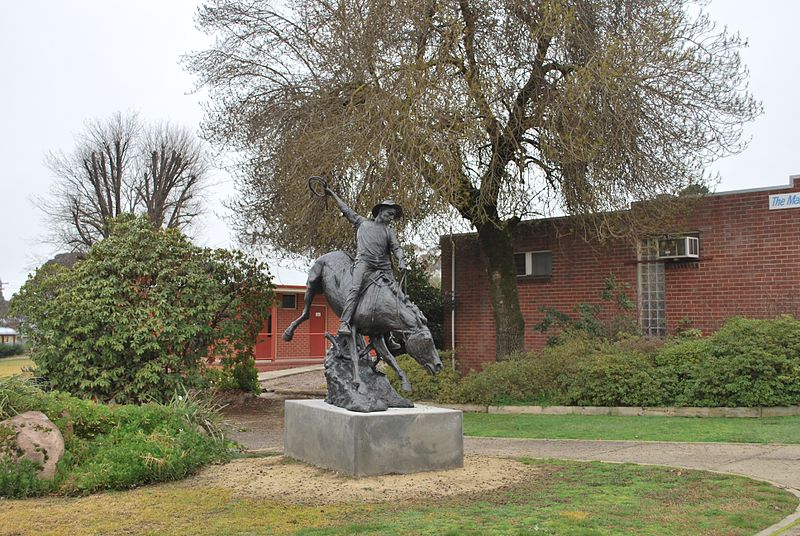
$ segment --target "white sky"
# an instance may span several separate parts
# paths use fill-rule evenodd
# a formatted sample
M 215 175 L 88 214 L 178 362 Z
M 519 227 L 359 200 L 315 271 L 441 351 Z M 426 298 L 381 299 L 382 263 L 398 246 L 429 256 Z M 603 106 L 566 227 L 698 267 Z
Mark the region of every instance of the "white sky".
M 8 299 L 25 282 L 28 273 L 54 253 L 51 246 L 40 243 L 45 232 L 44 221 L 31 199 L 47 194 L 53 178 L 42 162 L 47 151 L 72 151 L 74 138 L 87 120 L 106 118 L 116 111 L 137 110 L 144 122 L 168 121 L 197 129 L 202 116 L 202 94 L 192 94 L 193 78 L 178 65 L 180 55 L 203 48 L 208 39 L 194 28 L 193 16 L 199 0 L 25 0 L 0 0 L 0 197 L 0 278 L 5 283 L 4 294 Z M 713 19 L 748 38 L 750 46 L 742 55 L 751 72 L 751 91 L 764 103 L 765 113 L 746 129 L 752 143 L 744 153 L 724 160 L 713 166 L 721 175 L 720 191 L 788 184 L 788 176 L 799 173 L 797 126 L 800 122 L 800 57 L 796 44 L 796 25 L 800 17 L 800 3 L 793 0 L 715 0 L 707 7 Z M 217 169 L 212 180 L 217 184 L 208 193 L 209 212 L 195 233 L 198 245 L 229 248 L 234 240 L 221 217 L 226 213 L 220 202 L 234 193 L 229 175 Z M 273 261 L 270 266 L 278 284 L 303 284 L 305 275 L 293 270 L 281 269 Z

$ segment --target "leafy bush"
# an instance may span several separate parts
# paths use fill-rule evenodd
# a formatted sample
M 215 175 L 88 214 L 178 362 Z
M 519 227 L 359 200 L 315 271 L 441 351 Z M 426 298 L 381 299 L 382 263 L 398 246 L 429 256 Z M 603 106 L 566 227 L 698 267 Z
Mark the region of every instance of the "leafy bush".
M 406 354 L 401 355 L 396 358 L 399 366 L 406 374 L 414 390 L 410 393 L 406 393 L 401 390 L 401 383 L 395 372 L 389 366 L 385 367 L 388 379 L 397 392 L 406 397 L 413 400 L 437 400 L 443 402 L 453 401 L 453 391 L 459 380 L 460 375 L 450 367 L 451 352 L 440 352 L 440 357 L 444 365 L 438 376 L 432 376 L 410 356 Z
M 658 383 L 654 378 L 654 368 L 650 359 L 646 354 L 639 353 L 612 347 L 606 352 L 589 355 L 572 370 L 560 378 L 562 389 L 553 399 L 565 405 L 612 406 L 656 406 L 662 404 L 664 400 Z
M 698 391 L 699 372 L 706 364 L 707 356 L 711 354 L 712 343 L 711 339 L 685 338 L 680 337 L 667 344 L 654 356 L 655 366 L 655 376 L 661 388 L 665 400 L 677 406 L 697 406 L 694 393 Z
M 57 392 L 47 393 L 20 378 L 0 379 L 0 410 L 3 418 L 27 411 L 42 411 L 60 428 L 65 440 L 65 456 L 58 464 L 56 477 L 49 481 L 35 479 L 36 466 L 30 462 L 17 464 L 6 461 L 0 463 L 0 497 L 22 497 L 54 493 L 70 495 L 85 494 L 108 489 L 125 489 L 149 483 L 183 478 L 205 464 L 228 460 L 230 455 L 227 443 L 216 432 L 213 408 L 190 397 L 168 405 L 150 403 L 139 406 L 119 405 L 111 407 Z
M 800 404 L 800 321 L 787 316 L 770 320 L 730 319 L 713 337 L 695 338 L 693 334 L 672 339 L 666 342 L 642 337 L 622 339 L 614 342 L 576 330 L 562 332 L 559 343 L 534 353 L 516 356 L 503 362 L 489 364 L 479 373 L 471 373 L 438 397 L 439 401 L 488 404 L 546 404 L 621 406 L 655 406 L 660 405 L 726 407 L 780 406 Z
M 671 390 L 677 403 L 687 405 L 712 406 L 742 406 L 746 407 L 792 405 L 800 403 L 800 321 L 787 316 L 769 320 L 733 318 L 708 339 L 680 341 L 658 356 L 658 364 L 665 370 L 661 381 Z M 674 376 L 678 381 L 664 381 L 663 376 Z
M 455 391 L 455 400 L 461 403 L 474 403 L 490 405 L 499 405 L 521 403 L 534 404 L 546 397 L 544 383 L 539 381 L 542 370 L 541 363 L 527 355 L 515 355 L 502 362 L 489 364 L 484 370 L 479 373 L 474 372 L 466 376 Z
M 563 342 L 557 345 L 543 348 L 540 352 L 516 355 L 502 362 L 488 364 L 480 373 L 472 373 L 465 377 L 456 390 L 456 397 L 459 402 L 496 405 L 509 404 L 544 404 L 561 403 L 559 396 L 565 378 L 584 357 L 604 347 L 607 343 L 580 332 L 574 332 L 563 337 Z
M 200 382 L 199 372 L 211 349 L 245 389 L 257 389 L 252 380 L 255 370 L 252 364 L 253 341 L 273 299 L 271 283 L 264 266 L 238 252 L 198 248 L 177 230 L 153 228 L 145 218 L 126 217 L 115 222 L 110 237 L 92 246 L 85 259 L 70 269 L 57 265 L 46 265 L 27 281 L 12 303 L 12 313 L 27 319 L 20 329 L 29 336 L 32 359 L 52 387 L 81 397 L 120 402 L 164 401 L 185 386 L 194 386 Z
M 26 350 L 25 346 L 21 344 L 11 345 L 13 344 L 0 344 L 0 358 L 13 356 L 20 355 L 24 354 Z

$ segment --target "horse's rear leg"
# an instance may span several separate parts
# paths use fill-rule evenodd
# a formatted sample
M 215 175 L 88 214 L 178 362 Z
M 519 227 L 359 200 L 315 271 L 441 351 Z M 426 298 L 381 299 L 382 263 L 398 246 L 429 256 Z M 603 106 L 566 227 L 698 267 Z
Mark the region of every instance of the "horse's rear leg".
M 353 384 L 357 389 L 358 393 L 363 394 L 367 393 L 366 387 L 361 380 L 359 370 L 360 353 L 357 344 L 357 334 L 355 329 L 353 329 L 350 338 L 350 351 L 353 369 L 352 376 L 353 374 Z
M 322 278 L 322 264 L 316 261 L 310 270 L 307 285 L 307 289 L 304 298 L 304 308 L 300 316 L 290 324 L 284 332 L 282 337 L 284 341 L 291 341 L 296 328 L 310 317 L 310 309 L 313 299 L 318 292 Z
M 397 374 L 401 381 L 401 387 L 404 392 L 412 392 L 412 386 L 405 373 L 399 366 L 395 358 L 388 349 L 383 335 L 372 339 L 379 358 L 389 365 Z

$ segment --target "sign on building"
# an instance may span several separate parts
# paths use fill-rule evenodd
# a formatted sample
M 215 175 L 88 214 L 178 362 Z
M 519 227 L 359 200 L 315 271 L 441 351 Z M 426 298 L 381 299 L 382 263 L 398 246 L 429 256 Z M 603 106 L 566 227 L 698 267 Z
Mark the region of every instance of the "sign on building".
M 800 208 L 800 193 L 789 193 L 785 194 L 774 194 L 769 196 L 769 209 L 771 210 L 795 208 Z

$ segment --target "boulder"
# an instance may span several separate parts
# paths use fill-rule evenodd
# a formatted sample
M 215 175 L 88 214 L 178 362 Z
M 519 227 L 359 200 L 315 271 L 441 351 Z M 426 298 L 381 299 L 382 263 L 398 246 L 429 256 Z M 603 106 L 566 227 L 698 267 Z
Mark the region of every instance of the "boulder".
M 54 477 L 56 472 L 56 465 L 62 458 L 65 450 L 63 437 L 59 429 L 42 412 L 34 411 L 29 411 L 0 422 L 0 457 L 10 457 L 16 460 L 26 459 L 39 464 L 43 467 L 38 477 L 45 479 L 50 479 Z

